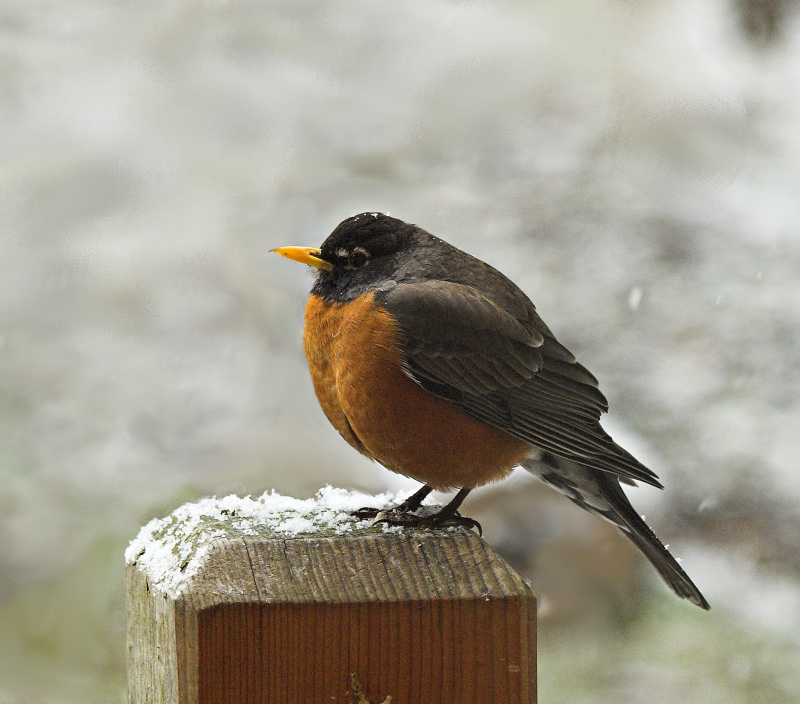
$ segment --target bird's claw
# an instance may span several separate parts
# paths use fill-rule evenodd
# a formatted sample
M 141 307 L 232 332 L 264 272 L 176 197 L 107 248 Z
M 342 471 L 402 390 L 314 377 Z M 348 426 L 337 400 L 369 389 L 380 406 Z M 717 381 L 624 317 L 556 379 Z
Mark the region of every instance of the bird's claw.
M 359 520 L 367 520 L 375 518 L 382 513 L 386 512 L 389 509 L 383 508 L 363 507 L 352 512 L 351 515 Z
M 385 511 L 378 514 L 374 524 L 385 524 L 391 526 L 409 527 L 427 530 L 455 527 L 462 527 L 468 530 L 477 530 L 478 534 L 482 537 L 482 528 L 479 522 L 473 519 L 457 513 L 453 515 L 442 515 L 437 513 L 423 517 L 413 513 L 404 513 L 393 511 Z
M 419 518 L 413 512 L 406 510 L 401 505 L 394 507 L 386 507 L 382 508 L 364 507 L 353 512 L 351 515 L 360 520 L 367 520 L 376 519 L 374 523 L 387 523 L 396 525 L 405 524 L 401 521 L 409 520 L 408 525 L 412 525 L 414 519 Z

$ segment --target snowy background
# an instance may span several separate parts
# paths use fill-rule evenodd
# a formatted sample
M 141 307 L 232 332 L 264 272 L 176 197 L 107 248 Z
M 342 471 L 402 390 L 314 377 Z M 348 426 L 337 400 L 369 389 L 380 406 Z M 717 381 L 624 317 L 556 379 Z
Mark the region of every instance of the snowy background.
M 0 702 L 122 702 L 125 698 L 122 553 L 143 523 L 201 495 L 270 490 L 305 498 L 325 484 L 371 491 L 399 488 L 397 479 L 356 455 L 328 425 L 316 403 L 301 350 L 302 309 L 311 280 L 307 271 L 267 252 L 283 244 L 318 245 L 341 219 L 359 210 L 388 210 L 487 260 L 522 285 L 559 338 L 597 375 L 612 406 L 607 428 L 662 476 L 666 491 L 631 490 L 632 498 L 713 604 L 709 615 L 673 597 L 617 534 L 522 475 L 474 494 L 465 511 L 482 521 L 486 537 L 530 580 L 540 596 L 540 698 L 550 704 L 791 702 L 800 699 L 800 74 L 800 14 L 791 0 L 533 1 L 462 2 L 435 0 L 313 2 L 2 0 L 0 4 Z

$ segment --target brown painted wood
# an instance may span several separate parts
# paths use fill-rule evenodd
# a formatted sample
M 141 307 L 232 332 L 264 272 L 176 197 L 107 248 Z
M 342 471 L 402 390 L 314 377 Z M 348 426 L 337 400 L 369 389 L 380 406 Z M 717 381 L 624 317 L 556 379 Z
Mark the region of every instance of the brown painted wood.
M 270 538 L 246 536 L 222 538 L 213 545 L 200 570 L 177 596 L 149 587 L 147 576 L 135 563 L 127 566 L 129 702 L 136 704 L 169 702 L 179 704 L 341 704 L 354 702 L 351 679 L 356 674 L 368 702 L 383 702 L 389 695 L 393 704 L 532 704 L 536 699 L 535 597 L 519 576 L 474 533 L 417 531 L 399 534 L 370 531 L 333 537 Z

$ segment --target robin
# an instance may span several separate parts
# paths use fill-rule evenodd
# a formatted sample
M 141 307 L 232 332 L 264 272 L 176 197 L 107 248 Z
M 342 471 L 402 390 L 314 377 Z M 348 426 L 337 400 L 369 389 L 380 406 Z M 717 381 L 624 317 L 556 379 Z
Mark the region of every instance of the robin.
M 617 525 L 644 554 L 676 594 L 707 610 L 709 604 L 681 567 L 631 505 L 619 484 L 636 485 L 637 480 L 663 489 L 656 475 L 610 438 L 598 421 L 608 406 L 595 378 L 554 336 L 526 295 L 499 271 L 420 228 L 381 213 L 360 213 L 341 222 L 319 248 L 282 247 L 272 251 L 315 268 L 316 276 L 305 311 L 304 348 L 318 401 L 329 420 L 352 447 L 391 470 L 423 482 L 422 488 L 389 513 L 387 521 L 403 525 L 432 525 L 456 521 L 473 527 L 478 524 L 457 511 L 471 489 L 507 476 L 518 464 L 565 495 L 578 506 Z M 458 490 L 453 500 L 437 513 L 423 518 L 416 514 L 426 496 L 433 490 Z M 374 516 L 378 510 L 363 509 L 361 516 Z

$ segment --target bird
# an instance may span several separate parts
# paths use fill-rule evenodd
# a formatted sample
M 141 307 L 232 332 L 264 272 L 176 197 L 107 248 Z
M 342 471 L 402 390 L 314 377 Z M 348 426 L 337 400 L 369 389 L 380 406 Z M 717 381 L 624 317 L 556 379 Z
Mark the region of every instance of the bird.
M 525 293 L 497 269 L 415 225 L 380 212 L 364 212 L 344 219 L 318 247 L 284 246 L 271 251 L 312 267 L 316 275 L 305 309 L 303 344 L 316 396 L 326 417 L 353 448 L 392 471 L 422 482 L 422 488 L 383 516 L 389 523 L 427 527 L 454 522 L 480 528 L 477 523 L 457 510 L 471 489 L 506 477 L 518 464 L 581 508 L 616 525 L 644 555 L 675 594 L 706 610 L 711 608 L 701 592 L 631 504 L 620 485 L 648 484 L 663 489 L 655 473 L 616 443 L 600 425 L 600 417 L 609 407 L 596 379 L 553 334 Z M 457 491 L 453 499 L 434 515 L 418 515 L 423 501 L 432 490 Z M 359 516 L 376 517 L 378 509 L 364 508 Z

